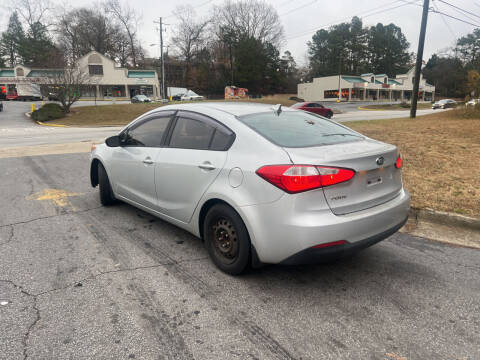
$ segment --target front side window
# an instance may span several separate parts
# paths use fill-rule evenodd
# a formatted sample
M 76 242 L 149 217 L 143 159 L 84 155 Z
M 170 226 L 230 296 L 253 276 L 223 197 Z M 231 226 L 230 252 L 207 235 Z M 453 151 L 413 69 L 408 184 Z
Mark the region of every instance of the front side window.
M 355 141 L 365 138 L 351 130 L 326 119 L 307 112 L 285 111 L 278 115 L 273 112 L 269 112 L 252 114 L 239 117 L 242 122 L 273 143 L 283 147 L 309 147 L 334 144 Z
M 124 146 L 150 147 L 160 147 L 167 128 L 173 114 L 172 112 L 171 114 L 167 114 L 144 121 L 128 130 Z
M 92 75 L 103 75 L 103 65 L 88 65 L 89 69 L 89 74 Z

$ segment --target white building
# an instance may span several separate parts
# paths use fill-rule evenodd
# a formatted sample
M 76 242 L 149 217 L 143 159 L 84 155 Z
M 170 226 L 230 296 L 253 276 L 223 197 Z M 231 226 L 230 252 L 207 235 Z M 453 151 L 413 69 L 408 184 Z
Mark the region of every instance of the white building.
M 155 70 L 150 70 L 130 69 L 118 67 L 114 61 L 96 51 L 92 51 L 78 60 L 79 65 L 82 70 L 90 75 L 91 79 L 90 83 L 86 86 L 82 92 L 82 98 L 91 99 L 108 99 L 112 98 L 123 99 L 128 99 L 137 94 L 144 94 L 150 97 L 158 98 L 160 97 L 158 76 Z M 0 88 L 4 87 L 7 93 L 11 93 L 15 91 L 17 83 L 27 83 L 48 84 L 45 80 L 49 72 L 55 71 L 51 69 L 45 69 L 31 68 L 22 65 L 18 65 L 13 68 L 4 69 L 0 69 Z
M 339 89 L 341 89 L 341 101 L 409 101 L 412 95 L 415 67 L 413 67 L 405 74 L 398 75 L 394 78 L 390 78 L 385 74 L 379 74 L 367 73 L 359 76 L 343 75 L 338 75 L 316 78 L 310 83 L 304 83 L 298 84 L 298 97 L 308 101 L 336 101 L 339 97 Z M 419 88 L 419 101 L 434 101 L 435 87 L 426 83 L 421 74 Z

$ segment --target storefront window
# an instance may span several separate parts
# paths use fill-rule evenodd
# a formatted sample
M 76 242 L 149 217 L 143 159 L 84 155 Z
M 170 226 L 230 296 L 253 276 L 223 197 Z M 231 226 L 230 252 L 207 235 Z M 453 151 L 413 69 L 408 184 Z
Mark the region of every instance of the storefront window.
M 121 85 L 114 85 L 110 86 L 101 86 L 101 90 L 103 94 L 103 97 L 125 97 L 125 86 Z
M 82 97 L 95 97 L 96 95 L 96 90 L 95 86 L 84 86 L 86 87 L 82 87 L 81 92 Z
M 325 91 L 324 92 L 324 97 L 325 99 L 330 98 L 338 98 L 338 90 L 327 90 Z

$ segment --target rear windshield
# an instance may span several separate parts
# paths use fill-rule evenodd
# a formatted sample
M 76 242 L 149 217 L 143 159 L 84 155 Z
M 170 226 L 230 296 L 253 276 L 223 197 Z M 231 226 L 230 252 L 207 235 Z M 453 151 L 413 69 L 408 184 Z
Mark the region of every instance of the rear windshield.
M 286 111 L 282 112 L 278 115 L 274 111 L 262 113 L 252 114 L 239 117 L 241 121 L 267 139 L 276 144 L 283 147 L 309 147 L 355 141 L 365 138 L 364 137 L 346 128 L 326 119 L 316 115 L 301 111 Z

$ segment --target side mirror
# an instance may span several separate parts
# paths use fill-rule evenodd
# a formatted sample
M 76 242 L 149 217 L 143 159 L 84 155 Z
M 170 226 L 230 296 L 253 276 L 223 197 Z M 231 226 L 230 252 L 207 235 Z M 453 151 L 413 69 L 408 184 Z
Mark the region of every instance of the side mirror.
M 107 138 L 105 142 L 107 146 L 112 147 L 118 147 L 121 145 L 121 141 L 119 136 L 117 135 L 113 136 L 112 136 L 108 138 Z

